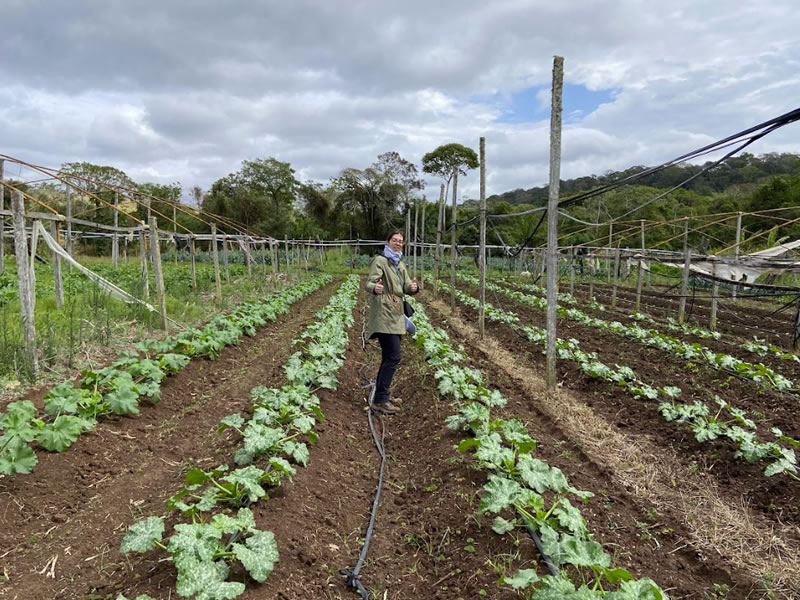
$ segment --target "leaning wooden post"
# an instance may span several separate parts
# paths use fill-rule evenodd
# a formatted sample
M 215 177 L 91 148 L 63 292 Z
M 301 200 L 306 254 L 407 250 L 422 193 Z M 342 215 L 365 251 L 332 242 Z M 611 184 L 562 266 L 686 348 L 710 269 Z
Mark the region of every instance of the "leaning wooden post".
M 153 265 L 158 305 L 161 318 L 161 327 L 164 331 L 168 329 L 168 325 L 166 307 L 166 299 L 164 282 L 160 250 L 159 235 L 156 217 L 151 216 L 149 223 L 151 259 Z
M 112 235 L 112 264 L 115 269 L 119 267 L 119 238 L 117 230 L 119 223 L 119 214 L 118 210 L 119 200 L 119 195 L 117 191 L 114 191 L 113 225 L 115 229 Z
M 26 357 L 31 367 L 32 377 L 37 378 L 39 369 L 36 346 L 34 312 L 35 306 L 35 294 L 33 289 L 28 256 L 28 246 L 25 228 L 25 208 L 23 194 L 18 191 L 13 191 L 11 196 L 12 204 L 16 266 L 17 264 L 18 283 L 24 343 Z
M 550 166 L 548 204 L 548 214 L 547 279 L 547 386 L 549 391 L 555 391 L 557 381 L 556 364 L 556 345 L 557 335 L 556 326 L 558 259 L 558 206 L 560 179 L 562 95 L 563 77 L 563 57 L 554 56 L 553 71 L 550 139 Z
M 678 320 L 679 324 L 683 324 L 686 319 L 686 297 L 688 293 L 688 284 L 690 265 L 690 256 L 688 242 L 689 218 L 685 217 L 684 240 L 683 248 L 684 256 L 684 266 L 682 275 L 680 296 L 679 303 Z
M 441 257 L 441 244 L 444 207 L 444 198 L 445 188 L 444 184 L 441 184 L 440 189 L 440 195 L 438 207 L 438 214 L 436 234 L 436 244 L 434 256 L 433 289 L 434 297 L 436 297 L 438 293 L 439 269 Z
M 195 237 L 192 233 L 189 238 L 190 259 L 191 263 L 191 272 L 192 288 L 195 292 L 197 290 L 196 269 L 196 244 Z
M 216 224 L 211 224 L 211 250 L 215 276 L 215 283 L 216 301 L 218 305 L 222 305 L 222 299 L 221 278 L 218 252 L 217 245 L 217 235 Z
M 736 234 L 736 239 L 734 251 L 734 265 L 737 265 L 740 251 L 740 246 L 742 226 L 742 214 L 740 211 L 737 217 Z M 737 286 L 738 285 L 734 284 L 732 290 L 732 299 L 735 303 L 737 296 Z
M 140 253 L 141 274 L 142 282 L 142 292 L 145 299 L 149 298 L 149 280 L 148 267 L 147 250 L 144 226 L 139 231 Z
M 455 312 L 455 279 L 456 251 L 457 234 L 456 230 L 457 208 L 457 197 L 458 169 L 456 168 L 453 174 L 453 194 L 451 218 L 451 263 L 450 284 L 451 288 L 450 299 L 450 304 L 451 312 Z
M 485 294 L 486 272 L 486 218 L 487 214 L 486 203 L 486 195 L 485 180 L 486 176 L 485 163 L 485 137 L 480 137 L 479 142 L 480 176 L 480 226 L 479 249 L 479 282 L 480 294 L 479 317 L 479 334 L 482 340 L 484 336 L 485 318 Z
M 639 313 L 641 304 L 641 296 L 643 280 L 644 268 L 645 236 L 644 223 L 644 219 L 640 219 L 641 241 L 640 257 L 638 263 L 637 283 L 635 305 L 634 312 Z
M 57 308 L 63 307 L 63 288 L 61 264 L 61 260 L 58 254 L 53 250 L 52 257 L 53 264 L 52 264 L 55 289 L 56 303 Z M 50 233 L 52 238 L 58 243 L 58 223 L 55 221 L 50 221 Z
M 0 275 L 4 274 L 4 244 L 5 216 L 0 216 Z M 4 175 L 4 159 L 0 159 L 0 211 L 5 210 L 4 191 L 3 181 Z
M 716 331 L 717 317 L 719 286 L 719 282 L 717 278 L 717 259 L 715 255 L 710 258 L 712 270 L 712 286 L 711 307 L 711 311 L 709 327 L 710 331 Z
M 621 255 L 621 250 L 619 246 L 615 249 L 615 256 L 613 265 L 613 277 L 612 296 L 612 300 L 611 304 L 612 308 L 616 308 L 617 300 L 617 294 L 619 271 Z

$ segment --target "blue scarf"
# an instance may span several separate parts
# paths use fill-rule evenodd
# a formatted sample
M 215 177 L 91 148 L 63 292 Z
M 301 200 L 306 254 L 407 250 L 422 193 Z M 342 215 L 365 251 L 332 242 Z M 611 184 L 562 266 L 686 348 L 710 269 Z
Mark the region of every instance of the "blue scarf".
M 388 245 L 385 245 L 383 252 L 383 256 L 387 258 L 395 266 L 397 266 L 402 257 L 402 252 L 396 253 L 390 249 Z

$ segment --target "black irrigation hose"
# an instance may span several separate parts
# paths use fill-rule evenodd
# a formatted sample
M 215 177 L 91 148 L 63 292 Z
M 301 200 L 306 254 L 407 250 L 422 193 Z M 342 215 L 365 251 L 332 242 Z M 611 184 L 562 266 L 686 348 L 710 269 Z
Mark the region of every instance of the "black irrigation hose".
M 376 493 L 373 503 L 368 526 L 364 538 L 364 543 L 355 567 L 351 570 L 339 569 L 339 574 L 345 577 L 347 587 L 356 590 L 360 593 L 362 600 L 369 600 L 369 595 L 360 580 L 360 572 L 366 559 L 370 541 L 373 532 L 382 489 L 386 459 L 384 443 L 385 439 L 385 424 L 381 417 L 381 438 L 379 442 L 373 421 L 372 409 L 376 385 L 375 380 L 370 380 L 364 388 L 369 387 L 370 391 L 367 402 L 368 406 L 367 417 L 372 438 L 378 452 L 381 457 L 381 461 Z M 362 332 L 361 336 L 362 348 L 366 353 L 365 328 L 365 321 L 362 314 Z M 360 370 L 360 375 L 366 379 L 363 372 L 369 363 L 364 363 Z

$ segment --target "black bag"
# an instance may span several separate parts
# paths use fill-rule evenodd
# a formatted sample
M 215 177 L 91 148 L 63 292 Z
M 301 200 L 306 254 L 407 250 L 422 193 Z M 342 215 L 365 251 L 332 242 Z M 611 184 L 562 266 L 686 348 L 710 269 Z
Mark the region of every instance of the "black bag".
M 409 318 L 411 318 L 415 312 L 413 308 L 409 302 L 405 300 L 403 300 L 403 311 L 405 316 Z

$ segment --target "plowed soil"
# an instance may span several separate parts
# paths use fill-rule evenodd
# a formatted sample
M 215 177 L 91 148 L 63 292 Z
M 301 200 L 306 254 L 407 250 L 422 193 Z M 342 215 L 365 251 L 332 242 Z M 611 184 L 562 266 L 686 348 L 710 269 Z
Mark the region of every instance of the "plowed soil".
M 63 454 L 42 454 L 32 475 L 0 479 L 0 598 L 25 600 L 130 598 L 145 592 L 158 599 L 175 598 L 175 570 L 162 552 L 123 556 L 118 549 L 126 527 L 143 516 L 165 514 L 164 500 L 181 487 L 187 469 L 229 463 L 238 441 L 236 432 L 216 433 L 221 418 L 250 406 L 249 390 L 256 385 L 279 386 L 285 383 L 282 367 L 292 352 L 291 343 L 334 292 L 335 282 L 292 306 L 291 312 L 236 346 L 227 348 L 217 361 L 197 360 L 164 384 L 161 403 L 143 408 L 141 417 L 107 420 Z M 537 568 L 545 574 L 532 542 L 522 535 L 515 544 L 491 531 L 491 519 L 478 514 L 479 495 L 487 474 L 475 469 L 473 459 L 452 449 L 461 438 L 442 425 L 454 409 L 438 396 L 436 380 L 410 339 L 403 342 L 403 362 L 394 379 L 393 394 L 403 399 L 400 415 L 374 419 L 379 432 L 385 426 L 386 471 L 375 529 L 360 577 L 372 599 L 519 598 L 509 587 L 497 587 L 498 578 L 519 568 Z M 258 527 L 275 532 L 281 560 L 264 584 L 249 583 L 243 599 L 357 598 L 338 571 L 356 566 L 375 492 L 380 461 L 367 422 L 364 385 L 376 374 L 380 352 L 373 341 L 362 346 L 364 295 L 362 290 L 337 391 L 319 391 L 325 421 L 315 429 L 322 437 L 311 449 L 311 463 L 254 507 Z M 433 302 L 427 314 L 456 341 L 465 343 L 471 366 L 481 369 L 488 386 L 499 389 L 510 401 L 502 416 L 521 417 L 538 442 L 537 455 L 563 470 L 573 485 L 597 494 L 582 510 L 591 529 L 620 566 L 657 581 L 674 598 L 769 598 L 764 582 L 698 545 L 685 517 L 629 488 L 606 464 L 587 453 L 584 444 L 540 407 L 549 400 L 544 394 L 532 397 L 528 383 L 513 377 L 472 339 L 463 338 Z M 712 477 L 735 499 L 747 494 L 762 518 L 786 528 L 794 527 L 796 501 L 784 494 L 773 509 L 766 504 L 770 490 L 757 488 L 755 474 L 719 450 L 692 446 L 692 438 L 620 396 L 609 385 L 583 380 L 567 367 L 558 374 L 565 385 L 575 385 L 575 395 L 631 439 L 641 436 L 685 456 L 686 476 Z M 505 327 L 491 325 L 489 334 L 514 351 L 521 365 L 541 373 L 540 352 Z M 616 339 L 604 341 L 626 357 L 642 352 Z M 772 597 L 795 598 L 785 585 Z M 652 430 L 638 424 L 645 416 L 653 422 Z M 651 357 L 631 366 L 639 371 Z M 788 487 L 780 493 L 796 494 L 799 489 Z M 768 411 L 764 418 L 785 421 Z M 797 553 L 797 539 L 786 540 Z M 772 397 L 757 405 L 766 408 Z

